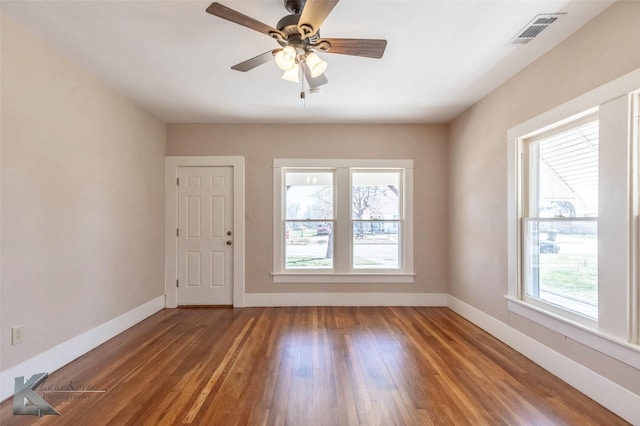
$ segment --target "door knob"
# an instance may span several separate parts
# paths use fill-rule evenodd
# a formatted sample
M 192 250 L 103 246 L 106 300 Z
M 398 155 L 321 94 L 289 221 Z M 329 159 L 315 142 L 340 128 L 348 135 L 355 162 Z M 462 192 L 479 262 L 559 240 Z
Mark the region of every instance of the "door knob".
M 232 245 L 232 241 L 231 240 L 227 240 L 226 243 L 228 245 Z

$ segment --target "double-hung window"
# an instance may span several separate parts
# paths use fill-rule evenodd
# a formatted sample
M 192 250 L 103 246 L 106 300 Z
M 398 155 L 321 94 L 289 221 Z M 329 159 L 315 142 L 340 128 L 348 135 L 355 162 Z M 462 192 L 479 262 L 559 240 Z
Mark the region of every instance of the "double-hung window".
M 542 325 L 583 344 L 636 366 L 640 324 L 640 298 L 638 240 L 640 236 L 638 213 L 640 209 L 640 136 L 640 91 L 638 85 L 639 69 L 518 125 L 508 130 L 508 202 L 508 310 Z
M 329 270 L 333 269 L 333 230 L 335 222 L 335 205 L 334 194 L 335 170 L 327 169 L 288 169 L 284 171 L 283 187 L 284 209 L 283 214 L 284 234 L 280 233 L 280 237 L 285 239 L 284 249 L 285 269 L 296 270 L 307 270 L 312 269 Z
M 356 169 L 351 171 L 352 239 L 351 243 L 352 251 L 351 261 L 353 269 L 386 269 L 397 270 L 401 268 L 401 250 L 402 224 L 404 216 L 402 210 L 402 170 L 378 170 Z
M 273 273 L 274 281 L 347 282 L 413 282 L 413 223 L 412 204 L 413 161 L 409 160 L 357 160 L 275 159 L 274 164 L 274 252 Z
M 559 309 L 588 320 L 598 320 L 598 177 L 599 123 L 597 115 L 592 114 L 581 119 L 523 141 L 524 183 L 524 210 L 522 231 L 524 276 L 523 299 L 533 303 L 545 304 L 548 309 Z

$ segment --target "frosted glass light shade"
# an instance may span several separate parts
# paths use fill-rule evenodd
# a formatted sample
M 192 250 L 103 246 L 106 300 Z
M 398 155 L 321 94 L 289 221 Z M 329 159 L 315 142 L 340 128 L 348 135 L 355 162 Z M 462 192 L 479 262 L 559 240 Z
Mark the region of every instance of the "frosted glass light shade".
M 316 54 L 312 52 L 306 56 L 306 63 L 309 68 L 312 77 L 314 78 L 319 76 L 323 74 L 327 67 L 327 63 L 321 59 Z
M 290 70 L 296 65 L 295 60 L 296 62 L 296 50 L 291 46 L 287 46 L 284 48 L 275 55 L 275 60 L 278 67 L 284 71 Z
M 300 82 L 299 81 L 299 65 L 295 64 L 294 65 L 291 69 L 285 71 L 282 76 L 281 78 L 288 81 L 296 83 Z

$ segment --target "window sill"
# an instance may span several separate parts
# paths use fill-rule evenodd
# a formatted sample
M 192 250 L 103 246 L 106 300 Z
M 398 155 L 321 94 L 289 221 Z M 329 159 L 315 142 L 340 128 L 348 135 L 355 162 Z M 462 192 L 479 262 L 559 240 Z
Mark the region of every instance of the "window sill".
M 388 273 L 381 272 L 379 273 L 370 273 L 366 272 L 358 273 L 327 273 L 315 272 L 311 273 L 307 272 L 287 272 L 285 273 L 272 273 L 273 283 L 413 283 L 415 278 L 415 273 L 392 272 Z
M 598 330 L 570 320 L 518 299 L 508 296 L 504 296 L 507 300 L 507 307 L 509 311 L 545 327 L 562 335 L 633 367 L 640 370 L 640 346 L 626 342 L 612 336 L 605 335 Z

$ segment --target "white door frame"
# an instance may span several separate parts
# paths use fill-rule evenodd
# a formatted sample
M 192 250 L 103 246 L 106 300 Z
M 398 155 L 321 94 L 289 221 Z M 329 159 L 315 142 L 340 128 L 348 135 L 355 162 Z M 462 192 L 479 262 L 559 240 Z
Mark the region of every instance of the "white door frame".
M 176 230 L 178 226 L 178 191 L 177 180 L 179 167 L 198 166 L 229 166 L 233 168 L 233 223 L 234 233 L 233 256 L 233 307 L 244 307 L 245 283 L 245 191 L 244 156 L 167 156 L 165 163 L 165 299 L 165 307 L 170 308 L 178 307 L 178 293 L 176 283 L 178 275 L 178 248 Z

